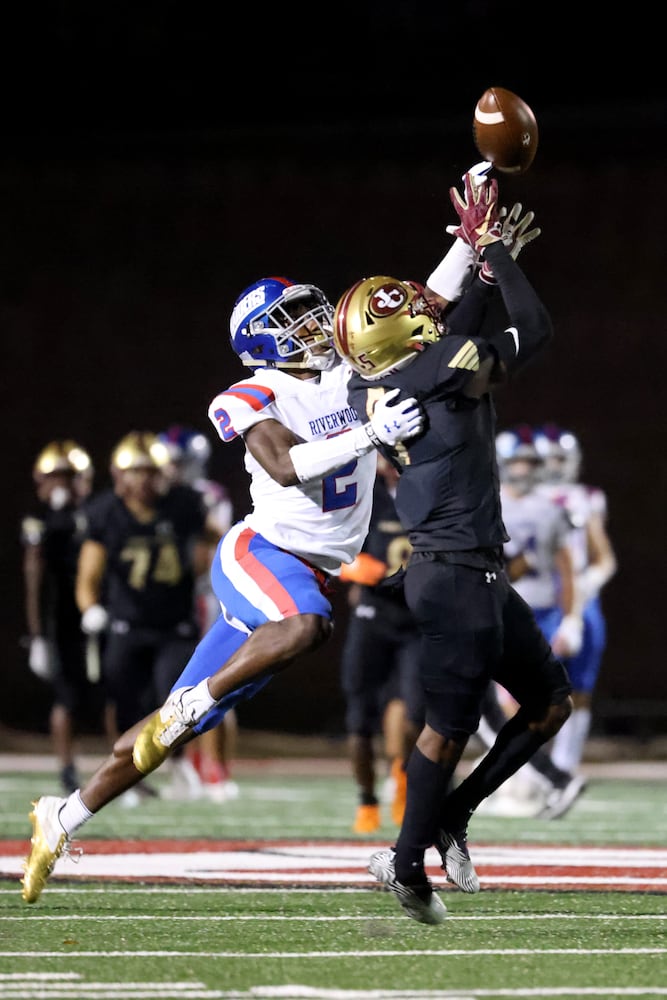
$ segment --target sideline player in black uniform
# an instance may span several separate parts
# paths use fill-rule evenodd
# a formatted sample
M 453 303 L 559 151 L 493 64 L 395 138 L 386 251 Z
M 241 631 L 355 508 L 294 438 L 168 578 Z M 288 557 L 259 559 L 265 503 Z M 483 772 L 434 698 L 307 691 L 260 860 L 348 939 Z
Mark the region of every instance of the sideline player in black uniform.
M 22 520 L 21 529 L 26 622 L 28 629 L 28 664 L 35 675 L 52 686 L 53 702 L 49 716 L 49 728 L 53 749 L 58 760 L 61 786 L 69 794 L 79 785 L 75 761 L 74 731 L 84 711 L 88 722 L 102 713 L 103 697 L 100 686 L 87 677 L 85 638 L 81 631 L 81 616 L 75 600 L 75 582 L 78 556 L 83 536 L 84 519 L 81 508 L 92 485 L 92 464 L 89 454 L 74 440 L 54 440 L 45 445 L 35 460 L 33 473 L 38 503 Z
M 374 403 L 392 388 L 418 399 L 426 411 L 425 432 L 392 451 L 402 470 L 395 505 L 414 549 L 405 574 L 405 595 L 422 631 L 421 672 L 425 693 L 426 722 L 409 761 L 406 811 L 395 848 L 373 854 L 368 870 L 394 894 L 409 916 L 423 923 L 441 923 L 447 911 L 424 872 L 424 852 L 435 843 L 449 879 L 465 891 L 477 892 L 480 884 L 467 850 L 467 826 L 474 809 L 561 727 L 571 711 L 571 688 L 564 667 L 554 656 L 531 611 L 510 584 L 504 569 L 503 545 L 508 539 L 502 520 L 495 449 L 496 421 L 491 389 L 532 359 L 553 335 L 549 313 L 514 259 L 525 242 L 532 212 L 519 221 L 514 208 L 502 226 L 495 179 L 476 185 L 467 173 L 464 198 L 453 188 L 450 193 L 461 224 L 449 231 L 465 239 L 481 260 L 480 273 L 446 321 L 422 286 L 383 276 L 360 280 L 339 299 L 334 318 L 334 346 L 356 372 L 350 382 L 349 400 L 359 413 L 370 416 Z M 451 778 L 469 738 L 478 728 L 483 697 L 491 678 L 499 681 L 521 706 L 500 732 L 493 747 L 463 782 L 450 792 Z M 509 322 L 494 330 L 484 327 L 489 280 L 498 284 Z
M 391 773 L 393 786 L 392 818 L 400 827 L 405 807 L 405 764 L 423 724 L 423 702 L 419 679 L 419 630 L 405 602 L 402 588 L 390 587 L 391 577 L 405 565 L 412 549 L 397 515 L 394 500 L 398 471 L 384 456 L 378 454 L 378 465 L 373 494 L 373 506 L 369 531 L 361 553 L 354 562 L 341 568 L 341 579 L 351 584 L 349 593 L 351 608 L 341 658 L 341 685 L 345 698 L 349 754 L 360 799 L 352 829 L 357 833 L 374 833 L 381 825 L 380 805 L 376 792 L 376 763 L 374 743 L 381 729 L 385 729 L 385 745 L 390 739 L 395 743 Z M 385 718 L 388 702 L 393 699 L 401 702 L 401 714 L 391 711 L 392 723 Z M 390 725 L 399 732 L 387 731 Z
M 204 541 L 206 513 L 200 493 L 187 485 L 168 485 L 162 473 L 169 457 L 166 447 L 153 433 L 132 431 L 117 444 L 111 455 L 113 487 L 99 494 L 87 507 L 87 527 L 79 558 L 76 592 L 83 631 L 94 635 L 106 632 L 102 660 L 106 688 L 115 702 L 117 727 L 123 733 L 166 698 L 196 646 L 199 632 L 195 611 L 194 590 L 196 573 L 208 565 L 208 550 Z M 184 757 L 179 767 L 186 768 Z

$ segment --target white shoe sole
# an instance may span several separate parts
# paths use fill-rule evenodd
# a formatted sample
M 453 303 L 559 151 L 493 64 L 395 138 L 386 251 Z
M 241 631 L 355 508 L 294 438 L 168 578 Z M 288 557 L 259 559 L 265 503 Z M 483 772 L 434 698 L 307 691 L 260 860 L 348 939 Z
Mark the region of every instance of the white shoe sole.
M 439 896 L 433 890 L 428 901 L 422 900 L 411 887 L 404 885 L 396 879 L 394 870 L 393 851 L 385 850 L 372 855 L 368 867 L 369 872 L 387 889 L 393 893 L 404 911 L 412 919 L 423 924 L 436 925 L 441 923 L 446 919 L 447 909 Z

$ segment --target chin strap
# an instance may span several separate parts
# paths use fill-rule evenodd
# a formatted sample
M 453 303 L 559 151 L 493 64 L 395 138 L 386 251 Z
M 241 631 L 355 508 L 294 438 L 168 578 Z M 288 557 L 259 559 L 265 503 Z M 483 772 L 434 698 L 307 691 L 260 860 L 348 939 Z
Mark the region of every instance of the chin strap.
M 309 369 L 320 372 L 332 370 L 337 364 L 339 359 L 334 348 L 332 346 L 326 353 L 318 354 L 313 354 L 310 350 L 306 350 L 304 354 L 302 368 Z

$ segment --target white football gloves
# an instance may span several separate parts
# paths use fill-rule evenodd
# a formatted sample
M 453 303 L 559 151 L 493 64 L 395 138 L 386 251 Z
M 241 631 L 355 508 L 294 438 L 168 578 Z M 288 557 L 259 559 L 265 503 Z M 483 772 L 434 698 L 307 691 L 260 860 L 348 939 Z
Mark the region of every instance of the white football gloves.
M 551 641 L 552 649 L 557 656 L 567 658 L 574 656 L 580 651 L 583 639 L 583 620 L 575 614 L 568 614 L 563 617 Z
M 41 636 L 35 636 L 30 641 L 28 659 L 29 667 L 33 674 L 39 678 L 46 681 L 51 680 L 54 674 L 53 663 L 49 641 L 45 638 Z
M 81 630 L 88 635 L 97 635 L 107 628 L 109 617 L 105 608 L 98 604 L 95 604 L 86 609 L 81 618 Z
M 400 392 L 400 388 L 395 388 L 386 393 L 375 405 L 370 421 L 365 427 L 368 435 L 375 445 L 382 444 L 392 447 L 402 441 L 413 437 L 420 433 L 423 428 L 424 418 L 424 413 L 415 398 L 411 397 L 392 404 Z

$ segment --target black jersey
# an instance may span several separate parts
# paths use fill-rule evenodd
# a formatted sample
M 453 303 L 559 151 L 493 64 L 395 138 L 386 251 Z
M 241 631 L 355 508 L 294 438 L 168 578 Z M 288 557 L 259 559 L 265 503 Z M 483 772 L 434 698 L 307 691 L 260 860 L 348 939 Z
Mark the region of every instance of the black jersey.
M 499 548 L 508 538 L 502 521 L 495 447 L 496 420 L 494 403 L 489 392 L 477 400 L 466 396 L 462 391 L 491 351 L 486 339 L 451 334 L 430 345 L 405 368 L 372 383 L 355 374 L 349 382 L 349 401 L 361 415 L 368 413 L 379 386 L 386 390 L 401 388 L 400 398 L 415 396 L 423 405 L 427 415 L 423 434 L 400 445 L 403 455 L 396 499 L 396 509 L 414 550 L 462 551 Z
M 112 618 L 125 621 L 134 626 L 163 629 L 192 620 L 194 611 L 192 556 L 193 545 L 203 532 L 205 513 L 200 493 L 188 486 L 174 486 L 157 501 L 155 516 L 147 523 L 138 520 L 113 490 L 107 490 L 90 502 L 87 508 L 87 538 L 103 545 L 108 553 L 105 580 L 105 604 Z
M 502 520 L 495 447 L 496 423 L 495 407 L 489 391 L 479 399 L 464 395 L 464 390 L 481 366 L 489 359 L 512 375 L 529 362 L 552 336 L 552 323 L 546 308 L 504 245 L 499 241 L 487 247 L 484 256 L 491 264 L 501 292 L 504 320 L 499 330 L 485 338 L 491 298 L 478 278 L 446 317 L 450 333 L 429 346 L 402 370 L 388 373 L 380 380 L 369 382 L 355 374 L 349 384 L 349 400 L 359 414 L 369 415 L 379 387 L 385 390 L 400 387 L 400 398 L 416 397 L 426 411 L 425 429 L 418 437 L 402 443 L 396 451 L 402 472 L 397 491 L 396 506 L 415 552 L 431 551 L 464 553 L 468 565 L 502 562 L 502 546 L 509 539 Z
M 75 586 L 78 556 L 85 527 L 85 519 L 81 509 L 69 504 L 57 510 L 44 503 L 39 503 L 21 521 L 21 541 L 24 547 L 39 546 L 44 569 L 40 599 L 42 615 L 46 623 L 53 620 L 79 622 L 80 614 L 75 601 Z

